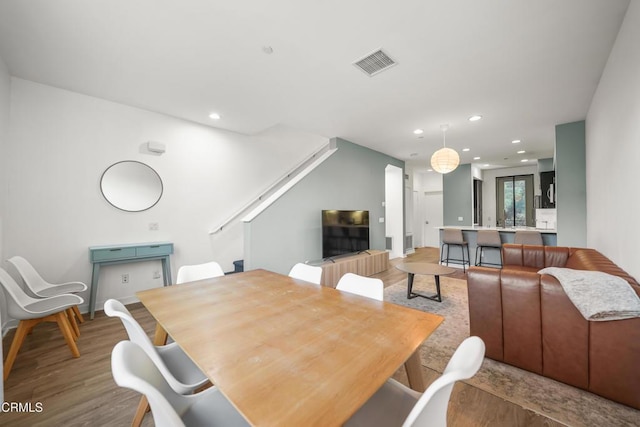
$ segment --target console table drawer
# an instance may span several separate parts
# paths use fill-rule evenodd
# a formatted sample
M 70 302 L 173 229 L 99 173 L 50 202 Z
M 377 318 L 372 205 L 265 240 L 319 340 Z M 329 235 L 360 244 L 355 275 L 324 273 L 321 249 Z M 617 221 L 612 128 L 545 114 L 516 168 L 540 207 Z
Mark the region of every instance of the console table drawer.
M 173 244 L 160 244 L 158 245 L 140 246 L 136 247 L 136 256 L 140 257 L 141 256 L 153 256 L 168 255 L 173 252 L 172 248 Z
M 118 260 L 118 259 L 134 257 L 136 256 L 136 247 L 124 247 L 122 248 L 100 249 L 91 251 L 92 262 L 97 262 L 113 260 Z

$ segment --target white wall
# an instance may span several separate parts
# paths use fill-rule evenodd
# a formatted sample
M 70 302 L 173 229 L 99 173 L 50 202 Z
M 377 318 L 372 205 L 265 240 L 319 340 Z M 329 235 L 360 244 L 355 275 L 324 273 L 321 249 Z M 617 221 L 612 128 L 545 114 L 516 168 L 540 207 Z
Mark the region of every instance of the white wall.
M 640 215 L 640 200 L 638 186 L 640 179 L 640 51 L 637 44 L 640 39 L 640 1 L 631 1 L 630 5 L 595 94 L 586 119 L 587 226 L 587 244 L 603 253 L 636 278 L 640 278 L 640 264 L 638 260 L 638 243 L 640 239 L 640 230 L 637 226 Z
M 482 175 L 483 185 L 482 193 L 483 201 L 483 214 L 482 223 L 486 226 L 496 226 L 496 178 L 498 177 L 534 174 L 534 194 L 540 194 L 540 190 L 539 177 L 536 166 L 530 166 L 510 168 L 494 169 L 484 170 Z
M 3 220 L 5 215 L 7 190 L 6 187 L 7 179 L 6 170 L 6 149 L 9 126 L 10 110 L 10 76 L 7 68 L 2 58 L 0 56 L 0 260 L 3 259 Z
M 404 184 L 403 169 L 389 164 L 385 169 L 385 219 L 386 237 L 392 237 L 392 249 L 389 255 L 391 259 L 404 256 L 404 233 L 403 229 L 404 219 L 404 207 L 403 202 Z
M 233 269 L 232 260 L 242 259 L 242 226 L 237 226 L 211 237 L 208 233 L 286 172 L 329 141 L 324 138 L 278 127 L 253 137 L 211 128 L 155 113 L 14 78 L 11 90 L 11 123 L 8 143 L 5 149 L 8 158 L 9 190 L 4 242 L 5 258 L 19 254 L 30 260 L 49 281 L 79 280 L 90 282 L 89 246 L 154 241 L 171 241 L 175 243 L 175 253 L 172 259 L 173 277 L 180 265 L 218 260 L 226 271 Z M 159 203 L 148 211 L 135 213 L 119 211 L 108 204 L 101 195 L 99 181 L 102 173 L 110 164 L 126 159 L 137 160 L 148 164 L 158 172 L 164 182 L 164 193 Z M 162 285 L 161 279 L 152 279 L 154 271 L 160 271 L 159 261 L 103 268 L 97 300 L 99 309 L 105 299 L 113 297 L 128 300 L 138 290 Z M 163 142 L 168 150 L 162 155 L 152 155 L 142 148 L 148 140 Z M 130 274 L 130 285 L 121 284 L 120 275 L 125 272 Z M 159 222 L 159 231 L 149 231 L 150 222 Z
M 7 193 L 6 186 L 6 167 L 7 163 L 6 152 L 6 141 L 8 132 L 10 113 L 10 78 L 8 70 L 2 58 L 0 56 L 0 260 L 4 259 L 3 252 L 4 241 L 3 236 L 4 220 L 6 209 L 6 197 Z M 5 324 L 7 317 L 3 293 L 4 292 L 0 291 L 0 326 Z M 4 402 L 3 376 L 0 376 L 0 402 Z M 2 330 L 0 327 L 0 354 L 3 354 L 2 349 Z M 2 373 L 2 369 L 0 369 L 0 374 Z

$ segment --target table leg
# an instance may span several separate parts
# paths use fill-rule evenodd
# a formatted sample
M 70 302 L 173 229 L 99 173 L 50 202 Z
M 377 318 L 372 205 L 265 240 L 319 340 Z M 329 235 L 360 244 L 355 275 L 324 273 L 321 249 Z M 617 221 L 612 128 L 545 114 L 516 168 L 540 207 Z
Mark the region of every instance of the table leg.
M 408 281 L 407 299 L 412 299 L 417 297 L 421 297 L 435 301 L 442 302 L 441 292 L 440 287 L 439 275 L 434 275 L 436 288 L 436 294 L 432 295 L 425 295 L 417 292 L 413 292 L 412 290 L 414 274 L 408 273 L 409 276 Z
M 155 332 L 153 341 L 154 345 L 161 346 L 166 344 L 168 335 L 166 331 L 164 329 L 160 324 L 157 324 Z
M 163 285 L 166 286 L 170 285 L 172 280 L 171 276 L 170 263 L 169 257 L 165 257 L 161 259 L 163 275 Z
M 440 279 L 439 275 L 434 275 L 436 288 L 436 292 L 437 292 L 435 296 L 436 296 L 438 302 L 442 302 L 440 286 Z
M 408 282 L 407 295 L 407 299 L 409 299 L 413 298 L 412 295 L 412 290 L 414 279 L 414 274 L 412 273 L 408 273 Z
M 420 392 L 424 392 L 426 388 L 424 380 L 422 373 L 421 360 L 420 361 L 419 347 L 405 362 L 405 368 L 407 375 L 410 388 L 416 391 Z
M 90 299 L 89 303 L 90 319 L 92 320 L 94 319 L 96 298 L 100 268 L 100 263 L 93 263 L 92 276 L 90 294 Z

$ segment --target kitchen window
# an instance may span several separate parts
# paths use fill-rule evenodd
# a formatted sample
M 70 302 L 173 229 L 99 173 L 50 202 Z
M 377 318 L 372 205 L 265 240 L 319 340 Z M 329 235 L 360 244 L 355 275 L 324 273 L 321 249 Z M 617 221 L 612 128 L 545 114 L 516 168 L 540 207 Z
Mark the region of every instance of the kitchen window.
M 502 227 L 506 227 L 535 226 L 534 203 L 534 182 L 533 175 L 520 175 L 516 176 L 496 177 L 496 198 L 497 226 Z

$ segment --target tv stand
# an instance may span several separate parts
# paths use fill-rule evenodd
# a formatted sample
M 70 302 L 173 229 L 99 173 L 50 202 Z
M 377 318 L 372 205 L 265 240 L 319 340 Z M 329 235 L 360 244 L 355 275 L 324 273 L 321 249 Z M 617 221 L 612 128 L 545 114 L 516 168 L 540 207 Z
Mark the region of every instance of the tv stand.
M 379 273 L 388 269 L 389 255 L 387 251 L 373 250 L 369 250 L 349 255 L 326 259 L 321 265 L 323 272 L 321 285 L 335 288 L 340 278 L 347 273 L 352 273 L 364 276 L 370 276 Z

